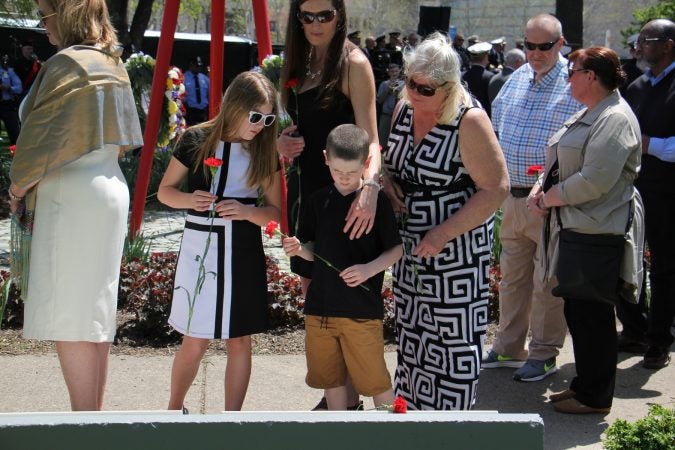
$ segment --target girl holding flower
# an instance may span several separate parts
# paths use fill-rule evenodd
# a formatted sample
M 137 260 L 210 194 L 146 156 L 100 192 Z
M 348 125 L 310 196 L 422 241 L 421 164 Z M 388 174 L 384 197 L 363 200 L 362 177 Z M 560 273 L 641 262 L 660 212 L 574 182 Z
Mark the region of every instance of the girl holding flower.
M 158 191 L 159 200 L 171 207 L 188 209 L 176 274 L 174 295 L 169 323 L 185 337 L 173 363 L 169 409 L 181 409 L 186 395 L 198 371 L 201 360 L 211 339 L 226 339 L 228 356 L 225 377 L 225 410 L 240 410 L 247 390 L 251 368 L 251 334 L 262 332 L 268 328 L 265 260 L 259 228 L 271 220 L 279 220 L 281 201 L 279 175 L 275 146 L 276 132 L 276 90 L 262 74 L 252 72 L 238 74 L 226 91 L 218 115 L 209 121 L 189 128 L 178 143 Z M 261 191 L 264 204 L 256 205 Z M 179 189 L 187 181 L 186 193 Z

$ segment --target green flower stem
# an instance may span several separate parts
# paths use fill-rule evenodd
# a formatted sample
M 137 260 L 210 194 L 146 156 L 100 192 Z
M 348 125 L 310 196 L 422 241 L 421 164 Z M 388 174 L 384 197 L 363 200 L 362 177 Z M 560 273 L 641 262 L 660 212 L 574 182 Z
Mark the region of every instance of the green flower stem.
M 205 258 L 207 257 L 211 241 L 211 236 L 215 215 L 215 201 L 211 206 L 209 213 L 210 222 L 204 250 L 202 255 L 198 259 L 199 263 L 197 279 L 192 296 L 188 295 L 188 305 L 189 309 L 188 314 L 188 320 L 186 334 L 189 334 L 190 330 L 191 322 L 193 316 L 195 303 L 198 295 L 200 294 L 206 277 Z M 215 184 L 216 180 L 215 177 L 218 169 L 215 167 L 209 167 L 212 177 L 211 189 L 215 192 L 216 188 Z
M 415 288 L 418 294 L 422 293 L 426 294 L 427 292 L 421 280 L 419 273 L 419 269 L 417 264 L 414 260 L 412 253 L 412 249 L 413 241 L 406 236 L 404 239 L 404 256 L 410 258 L 411 263 L 414 276 L 415 276 Z M 400 216 L 400 222 L 402 230 L 405 231 L 409 217 L 408 213 L 402 213 Z
M 331 268 L 337 272 L 338 274 L 342 271 L 327 260 L 313 251 L 311 252 L 313 256 L 317 258 L 330 268 Z M 280 235 L 283 237 L 290 237 L 279 230 L 275 230 L 275 233 Z M 366 286 L 364 284 L 360 284 L 359 286 L 369 292 L 370 292 L 370 289 Z

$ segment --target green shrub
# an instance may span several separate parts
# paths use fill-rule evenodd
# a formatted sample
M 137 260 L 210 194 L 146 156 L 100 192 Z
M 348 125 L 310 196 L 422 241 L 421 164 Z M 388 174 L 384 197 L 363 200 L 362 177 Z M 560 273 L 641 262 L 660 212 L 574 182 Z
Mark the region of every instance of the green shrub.
M 170 148 L 165 151 L 157 150 L 154 154 L 152 167 L 146 197 L 146 201 L 155 198 L 162 178 L 171 158 L 172 153 L 172 149 Z M 132 199 L 134 198 L 136 179 L 140 160 L 140 150 L 135 150 L 126 153 L 124 157 L 120 160 L 120 166 L 129 187 L 130 194 Z
M 605 432 L 604 448 L 611 450 L 631 450 L 635 449 L 646 450 L 675 450 L 675 409 L 667 409 L 660 405 L 651 405 L 647 416 L 632 423 L 622 419 L 617 419 Z

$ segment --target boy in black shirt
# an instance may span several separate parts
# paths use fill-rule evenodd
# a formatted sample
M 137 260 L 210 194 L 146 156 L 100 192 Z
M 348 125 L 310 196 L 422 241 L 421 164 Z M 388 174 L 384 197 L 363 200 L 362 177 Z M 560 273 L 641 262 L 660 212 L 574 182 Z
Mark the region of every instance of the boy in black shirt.
M 324 152 L 334 183 L 314 193 L 304 210 L 298 236 L 283 239 L 284 250 L 288 256 L 299 256 L 314 263 L 311 283 L 307 293 L 305 305 L 306 351 L 308 370 L 306 381 L 309 386 L 324 389 L 329 410 L 347 410 L 347 389 L 345 384 L 348 373 L 358 394 L 372 396 L 375 406 L 394 403 L 391 379 L 384 360 L 382 284 L 385 270 L 397 261 L 403 254 L 402 244 L 392 207 L 383 193 L 379 193 L 373 230 L 358 239 L 351 240 L 342 230 L 347 213 L 357 193 L 363 186 L 362 176 L 370 161 L 368 154 L 369 139 L 367 133 L 354 125 L 346 124 L 337 127 L 329 134 Z

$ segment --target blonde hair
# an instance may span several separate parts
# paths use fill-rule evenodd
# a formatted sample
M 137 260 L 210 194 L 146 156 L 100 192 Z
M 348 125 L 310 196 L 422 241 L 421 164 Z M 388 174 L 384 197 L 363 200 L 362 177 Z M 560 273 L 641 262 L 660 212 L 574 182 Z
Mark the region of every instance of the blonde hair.
M 233 141 L 239 138 L 236 133 L 242 120 L 248 118 L 249 111 L 254 110 L 262 105 L 271 104 L 273 108 L 272 114 L 278 115 L 277 100 L 277 91 L 266 77 L 259 73 L 248 71 L 241 73 L 235 77 L 226 90 L 217 116 L 210 120 L 190 128 L 205 136 L 197 152 L 197 156 L 193 170 L 196 172 L 200 166 L 206 175 L 207 170 L 203 162 L 206 158 L 214 155 L 219 140 Z M 247 175 L 247 183 L 248 187 L 260 186 L 264 189 L 269 186 L 277 169 L 276 139 L 277 133 L 277 119 L 271 126 L 265 127 L 250 141 L 241 145 L 250 153 L 251 161 Z
M 117 36 L 111 22 L 105 0 L 45 0 L 52 8 L 56 14 L 56 23 L 61 41 L 60 46 L 64 48 L 80 44 L 94 45 L 108 53 L 112 53 L 114 48 L 117 44 Z
M 446 124 L 452 122 L 457 116 L 461 106 L 470 106 L 472 103 L 470 95 L 461 82 L 460 65 L 458 56 L 452 46 L 452 42 L 440 33 L 435 32 L 424 40 L 416 47 L 408 50 L 404 55 L 404 70 L 407 77 L 421 76 L 429 80 L 440 89 L 446 91 L 446 97 L 442 105 L 439 123 Z M 409 102 L 408 92 L 407 84 L 402 93 L 402 98 Z

